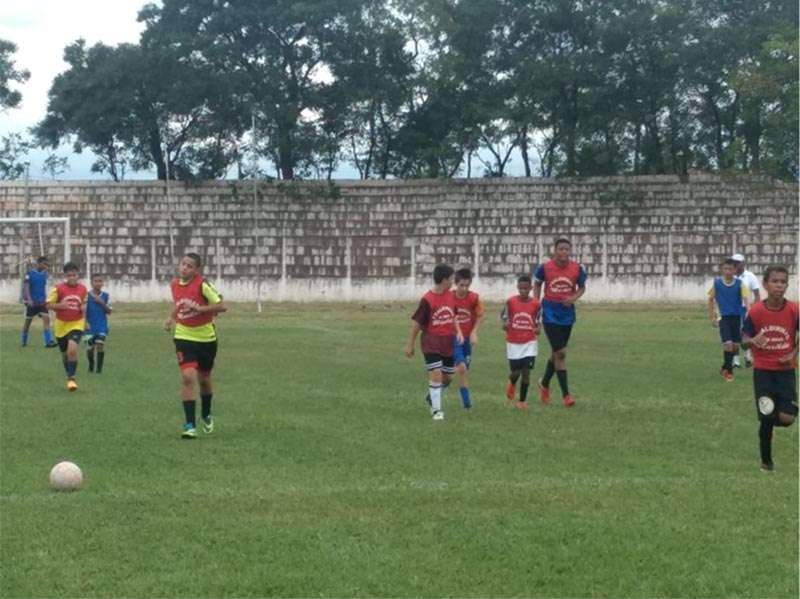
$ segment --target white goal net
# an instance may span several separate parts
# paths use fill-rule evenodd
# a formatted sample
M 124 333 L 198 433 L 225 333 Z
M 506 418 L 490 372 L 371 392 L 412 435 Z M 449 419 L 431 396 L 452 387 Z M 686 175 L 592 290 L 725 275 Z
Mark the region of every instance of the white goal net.
M 36 262 L 39 257 L 48 258 L 50 277 L 55 280 L 59 278 L 64 264 L 70 257 L 70 218 L 0 218 L 0 302 L 15 302 L 21 299 L 22 282 L 25 274 Z

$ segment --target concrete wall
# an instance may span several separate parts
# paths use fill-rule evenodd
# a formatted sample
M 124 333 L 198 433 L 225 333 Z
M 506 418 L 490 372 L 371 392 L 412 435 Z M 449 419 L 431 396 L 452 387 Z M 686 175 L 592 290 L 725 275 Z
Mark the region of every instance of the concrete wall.
M 117 300 L 152 300 L 166 297 L 165 281 L 172 277 L 177 256 L 194 250 L 206 259 L 206 273 L 231 299 L 300 300 L 316 299 L 349 300 L 415 299 L 428 286 L 429 272 L 438 261 L 470 266 L 479 272 L 475 287 L 490 299 L 501 299 L 513 292 L 515 277 L 548 257 L 555 236 L 569 236 L 575 254 L 589 270 L 591 290 L 585 300 L 697 300 L 725 257 L 736 251 L 747 255 L 752 270 L 759 273 L 770 263 L 784 263 L 797 275 L 798 185 L 704 176 L 683 180 L 671 176 L 598 178 L 584 180 L 502 179 L 282 183 L 206 182 L 200 184 L 151 182 L 0 182 L 0 218 L 41 217 L 70 217 L 70 257 L 85 269 L 103 272 Z M 62 225 L 0 225 L 0 301 L 15 301 L 18 295 L 20 263 L 42 252 L 58 263 L 64 260 Z

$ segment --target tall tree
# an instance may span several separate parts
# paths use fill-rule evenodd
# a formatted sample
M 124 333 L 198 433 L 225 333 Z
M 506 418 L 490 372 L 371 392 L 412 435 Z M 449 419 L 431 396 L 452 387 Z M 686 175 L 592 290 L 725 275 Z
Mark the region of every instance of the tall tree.
M 25 83 L 29 78 L 31 73 L 27 70 L 19 69 L 15 66 L 13 55 L 17 50 L 17 45 L 8 40 L 0 39 L 0 110 L 15 108 L 19 105 L 22 99 L 22 93 L 18 90 L 12 89 L 11 83 Z

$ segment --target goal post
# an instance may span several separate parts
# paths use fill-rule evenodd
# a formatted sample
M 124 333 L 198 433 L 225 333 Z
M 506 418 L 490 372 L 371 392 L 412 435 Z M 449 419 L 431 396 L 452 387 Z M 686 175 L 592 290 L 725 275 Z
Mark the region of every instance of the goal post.
M 69 217 L 38 217 L 12 218 L 2 217 L 0 223 L 0 278 L 8 280 L 24 275 L 28 265 L 35 261 L 38 256 L 46 256 L 49 260 L 56 273 L 71 256 L 71 234 Z

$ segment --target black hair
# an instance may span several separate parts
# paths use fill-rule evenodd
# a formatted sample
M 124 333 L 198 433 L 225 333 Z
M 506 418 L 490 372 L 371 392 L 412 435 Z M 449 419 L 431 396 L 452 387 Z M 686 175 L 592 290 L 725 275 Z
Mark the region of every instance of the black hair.
M 79 268 L 77 264 L 74 262 L 70 261 L 66 263 L 65 263 L 63 268 L 63 272 L 66 273 L 72 271 L 78 271 L 79 273 Z
M 786 267 L 779 265 L 772 265 L 766 268 L 764 275 L 763 280 L 766 284 L 769 280 L 772 273 L 782 273 L 786 275 L 788 280 L 788 270 Z
M 446 264 L 440 264 L 435 267 L 433 271 L 433 275 L 434 283 L 438 284 L 447 279 L 451 277 L 454 273 L 454 269 L 450 265 Z
M 100 277 L 104 276 L 100 273 L 95 272 L 90 275 L 90 281 L 96 277 Z
M 571 242 L 566 238 L 562 237 L 555 239 L 554 247 L 556 247 L 561 244 L 564 243 L 568 244 L 571 248 Z
M 526 275 L 520 275 L 517 280 L 517 283 L 532 283 L 532 279 L 530 275 L 524 274 Z
M 725 265 L 729 265 L 738 266 L 739 262 L 730 258 L 729 258 L 725 260 L 723 264 Z
M 472 281 L 473 277 L 473 274 L 470 268 L 462 268 L 455 271 L 455 279 L 456 283 L 462 280 L 467 280 Z
M 196 253 L 191 252 L 189 253 L 184 254 L 184 258 L 189 258 L 193 260 L 198 268 L 202 267 L 202 260 L 200 256 Z
M 44 256 L 41 256 L 36 259 L 36 263 L 49 263 L 49 262 L 48 258 Z

